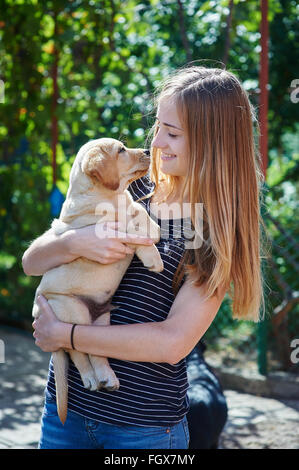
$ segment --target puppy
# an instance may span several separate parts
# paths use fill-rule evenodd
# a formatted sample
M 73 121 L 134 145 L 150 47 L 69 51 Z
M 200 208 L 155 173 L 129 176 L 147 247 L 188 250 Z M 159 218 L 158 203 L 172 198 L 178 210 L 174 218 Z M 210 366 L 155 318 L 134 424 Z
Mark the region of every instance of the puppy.
M 127 189 L 130 183 L 146 174 L 150 163 L 149 152 L 139 149 L 128 149 L 119 141 L 109 138 L 103 138 L 88 142 L 79 150 L 71 170 L 68 192 L 59 218 L 53 221 L 50 230 L 56 234 L 61 234 L 68 230 L 109 221 L 119 221 L 119 231 L 152 238 L 156 244 L 160 238 L 160 228 L 148 215 L 144 207 L 134 201 Z M 85 325 L 110 325 L 110 312 L 113 308 L 110 302 L 134 255 L 129 254 L 124 258 L 112 264 L 104 265 L 81 257 L 72 262 L 52 269 L 44 274 L 37 289 L 33 306 L 33 317 L 38 317 L 40 313 L 36 298 L 41 294 L 45 296 L 60 321 Z M 84 354 L 74 350 L 68 350 L 69 355 L 79 371 L 84 385 L 89 391 L 104 388 L 108 390 L 115 390 L 119 388 L 119 382 L 106 358 Z M 53 359 L 56 387 L 58 414 L 62 423 L 66 421 L 68 395 L 67 384 L 68 357 L 63 349 L 53 353 Z M 149 270 L 159 272 L 163 271 L 163 263 L 155 245 L 146 246 L 129 244 L 139 258 Z

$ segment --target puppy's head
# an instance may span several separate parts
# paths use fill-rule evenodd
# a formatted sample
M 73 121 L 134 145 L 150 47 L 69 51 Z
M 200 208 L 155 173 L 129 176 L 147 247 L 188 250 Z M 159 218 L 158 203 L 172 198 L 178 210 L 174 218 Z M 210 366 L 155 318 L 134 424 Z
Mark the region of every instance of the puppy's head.
M 85 152 L 83 152 L 81 163 L 81 171 L 90 178 L 95 185 L 101 185 L 113 191 L 126 189 L 131 182 L 143 176 L 147 173 L 150 163 L 150 152 L 142 149 L 129 149 L 121 142 L 117 140 L 109 138 L 103 138 L 89 142 Z

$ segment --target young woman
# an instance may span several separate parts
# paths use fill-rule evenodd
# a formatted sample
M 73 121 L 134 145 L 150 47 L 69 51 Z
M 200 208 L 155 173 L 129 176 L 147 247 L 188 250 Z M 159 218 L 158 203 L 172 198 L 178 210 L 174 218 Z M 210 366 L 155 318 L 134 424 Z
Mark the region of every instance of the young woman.
M 261 250 L 260 189 L 262 180 L 253 134 L 254 113 L 246 93 L 233 73 L 221 69 L 190 66 L 176 72 L 164 82 L 156 101 L 157 116 L 152 143 L 152 161 L 150 174 L 132 183 L 129 189 L 135 200 L 140 199 L 161 226 L 161 240 L 157 245 L 165 266 L 163 273 L 150 273 L 135 256 L 111 303 L 119 307 L 111 313 L 111 326 L 77 326 L 74 335 L 74 347 L 81 352 L 108 357 L 121 385 L 118 391 L 110 392 L 102 391 L 92 392 L 84 389 L 77 369 L 70 363 L 68 419 L 63 427 L 57 416 L 53 371 L 50 367 L 42 425 L 41 448 L 161 448 L 188 448 L 188 433 L 186 414 L 188 409 L 186 365 L 185 358 L 201 338 L 215 317 L 226 292 L 231 296 L 233 315 L 237 318 L 258 320 L 264 303 L 260 262 Z M 106 238 L 97 238 L 94 227 L 73 230 L 58 237 L 48 234 L 35 240 L 23 256 L 24 271 L 29 275 L 41 275 L 49 269 L 82 256 L 104 263 L 112 263 L 126 255 L 126 243 L 132 243 L 132 239 L 120 234 L 115 226 L 111 226 Z M 45 352 L 71 347 L 70 336 L 72 325 L 58 321 L 46 300 L 39 298 L 43 313 L 34 323 L 36 344 Z M 177 203 L 178 208 L 189 202 L 192 227 L 197 227 L 196 203 L 203 203 L 201 243 L 187 248 L 182 228 L 188 221 L 183 212 L 170 219 L 166 204 Z M 144 239 L 136 237 L 135 243 L 147 243 Z

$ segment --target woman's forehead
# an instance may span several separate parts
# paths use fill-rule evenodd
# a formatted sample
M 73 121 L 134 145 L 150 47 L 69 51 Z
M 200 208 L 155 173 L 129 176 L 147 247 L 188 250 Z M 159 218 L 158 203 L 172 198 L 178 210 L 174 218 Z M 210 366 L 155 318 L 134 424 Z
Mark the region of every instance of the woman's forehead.
M 174 127 L 180 128 L 181 130 L 182 126 L 178 113 L 176 104 L 173 98 L 165 97 L 159 101 L 157 111 L 157 116 L 156 116 L 159 121 L 166 125 L 169 124 Z

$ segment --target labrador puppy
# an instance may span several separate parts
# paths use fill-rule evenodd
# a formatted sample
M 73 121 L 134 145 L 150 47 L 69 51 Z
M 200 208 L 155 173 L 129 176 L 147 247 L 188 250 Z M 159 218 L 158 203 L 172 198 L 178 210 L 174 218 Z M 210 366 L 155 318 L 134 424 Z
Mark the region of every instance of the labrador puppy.
M 120 222 L 119 231 L 152 238 L 156 244 L 160 238 L 160 228 L 148 215 L 144 207 L 134 201 L 127 189 L 130 183 L 146 174 L 150 163 L 149 151 L 138 149 L 128 149 L 119 141 L 109 138 L 101 138 L 87 143 L 79 150 L 71 170 L 68 192 L 59 218 L 53 221 L 50 230 L 56 234 L 61 234 L 68 230 L 105 222 Z M 45 296 L 58 318 L 64 322 L 81 324 L 110 325 L 110 311 L 114 308 L 110 302 L 134 255 L 129 254 L 124 258 L 112 264 L 101 264 L 82 257 L 71 262 L 52 269 L 44 274 L 37 289 L 33 306 L 33 316 L 38 318 L 40 311 L 36 299 L 41 294 Z M 74 350 L 68 350 L 69 355 L 79 371 L 84 385 L 89 391 L 104 388 L 108 390 L 115 390 L 119 388 L 119 382 L 106 358 L 84 354 Z M 68 357 L 63 349 L 53 353 L 53 362 L 55 374 L 58 414 L 62 423 L 66 421 L 68 396 L 67 383 Z M 160 273 L 163 269 L 163 263 L 155 245 L 146 246 L 129 244 L 139 258 L 149 270 Z

